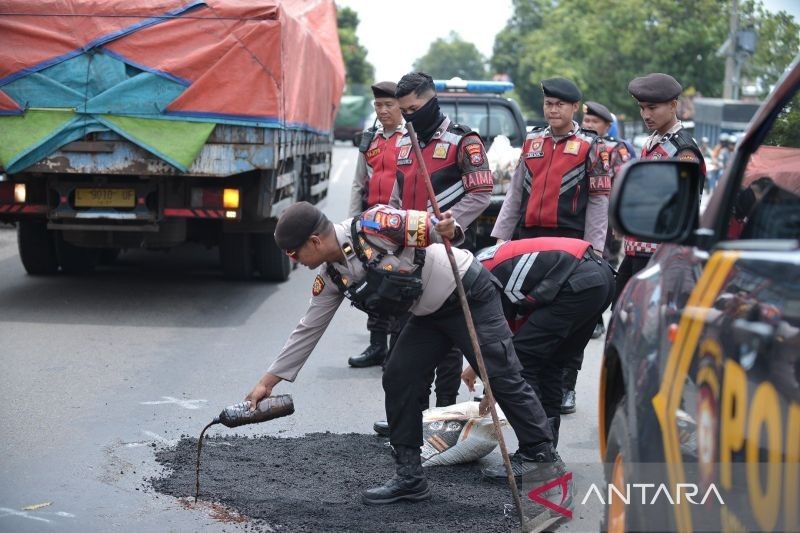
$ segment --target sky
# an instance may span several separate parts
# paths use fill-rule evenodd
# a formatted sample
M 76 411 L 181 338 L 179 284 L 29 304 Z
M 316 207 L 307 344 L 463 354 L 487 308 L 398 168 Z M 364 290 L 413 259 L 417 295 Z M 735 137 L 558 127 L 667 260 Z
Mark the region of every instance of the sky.
M 433 0 L 402 0 L 387 3 L 373 0 L 336 0 L 338 5 L 350 7 L 358 13 L 360 22 L 357 32 L 360 42 L 368 51 L 367 60 L 375 66 L 377 81 L 397 80 L 404 74 L 412 70 L 413 62 L 425 54 L 434 40 L 447 37 L 451 31 L 457 32 L 464 40 L 473 42 L 486 59 L 491 57 L 495 35 L 505 26 L 512 13 L 512 0 L 461 0 L 455 1 Z M 800 0 L 764 0 L 765 7 L 771 11 L 785 10 L 800 21 Z
M 349 7 L 358 13 L 360 21 L 357 31 L 360 43 L 368 49 L 367 60 L 375 66 L 377 80 L 382 81 L 388 80 L 395 81 L 411 70 L 414 61 L 425 54 L 434 40 L 447 37 L 451 31 L 457 32 L 464 40 L 473 42 L 486 59 L 491 57 L 495 36 L 505 25 L 512 13 L 512 0 L 462 0 L 454 1 L 432 0 L 405 0 L 385 2 L 370 0 L 336 0 L 337 5 Z

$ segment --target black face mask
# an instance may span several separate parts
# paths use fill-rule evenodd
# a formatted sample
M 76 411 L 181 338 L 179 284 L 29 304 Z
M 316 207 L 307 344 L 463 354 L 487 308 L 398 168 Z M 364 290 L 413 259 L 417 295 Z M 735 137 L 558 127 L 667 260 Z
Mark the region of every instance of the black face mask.
M 411 114 L 402 113 L 403 117 L 406 121 L 412 123 L 419 139 L 424 142 L 430 140 L 437 128 L 445 118 L 439 109 L 438 99 L 435 95 L 424 105 Z

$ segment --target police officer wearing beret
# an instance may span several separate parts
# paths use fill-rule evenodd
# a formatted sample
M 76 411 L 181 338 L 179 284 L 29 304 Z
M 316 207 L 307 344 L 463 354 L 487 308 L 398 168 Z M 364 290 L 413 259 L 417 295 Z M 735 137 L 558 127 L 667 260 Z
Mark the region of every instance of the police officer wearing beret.
M 411 317 L 400 335 L 383 374 L 386 408 L 396 460 L 396 475 L 385 484 L 362 492 L 362 500 L 368 504 L 386 504 L 403 500 L 420 501 L 430 498 L 430 489 L 421 466 L 422 418 L 418 395 L 431 371 L 453 343 L 460 348 L 472 367 L 477 365 L 455 287 L 455 281 L 441 236 L 460 242 L 464 234 L 448 210 L 437 224 L 426 211 L 400 210 L 378 204 L 359 216 L 334 225 L 314 206 L 302 201 L 284 211 L 275 230 L 276 243 L 300 263 L 319 270 L 313 284 L 310 305 L 274 362 L 246 397 L 252 406 L 271 394 L 278 382 L 294 380 L 346 296 L 358 308 L 377 315 L 411 312 Z M 537 480 L 551 479 L 565 473 L 565 466 L 553 448 L 553 435 L 537 396 L 520 374 L 521 366 L 511 342 L 511 332 L 504 318 L 497 283 L 469 251 L 453 248 L 455 259 L 470 306 L 494 396 L 514 429 L 520 445 L 512 460 L 515 474 Z
M 602 138 L 609 156 L 610 168 L 608 189 L 612 186 L 614 177 L 625 163 L 631 159 L 634 154 L 625 142 L 608 135 L 608 131 L 614 121 L 614 117 L 607 107 L 597 102 L 587 101 L 583 106 L 583 117 L 581 125 L 584 130 L 593 131 Z M 563 382 L 563 390 L 562 401 L 560 410 L 561 414 L 570 414 L 576 412 L 576 386 L 578 374 L 581 368 L 583 359 L 583 350 L 574 353 L 573 357 L 565 359 Z M 612 261 L 614 256 L 619 252 L 619 242 L 615 239 L 611 230 L 607 227 L 605 246 L 603 255 L 605 259 Z M 590 338 L 599 338 L 604 334 L 605 328 L 601 313 Z
M 493 186 L 493 177 L 481 138 L 467 126 L 455 123 L 440 111 L 433 78 L 422 72 L 410 72 L 398 81 L 396 93 L 404 119 L 413 125 L 419 141 L 423 160 L 429 173 L 433 191 L 442 210 L 451 210 L 454 216 L 465 228 L 465 241 L 461 246 L 474 251 L 474 222 L 490 203 Z M 412 148 L 410 138 L 407 134 L 398 144 L 397 179 L 389 205 L 405 209 L 430 210 L 426 185 L 419 172 L 420 163 Z M 446 406 L 455 403 L 460 385 L 459 377 L 463 366 L 463 356 L 455 349 L 444 358 L 436 370 L 436 406 Z M 374 425 L 376 431 L 385 432 L 386 426 L 380 421 Z M 427 395 L 421 402 L 428 404 Z
M 402 123 L 402 118 L 399 105 L 395 94 L 397 84 L 390 81 L 382 81 L 371 86 L 374 98 L 373 104 L 377 118 L 381 125 L 377 128 L 371 128 L 364 132 L 359 147 L 359 155 L 351 192 L 350 216 L 357 216 L 370 207 L 379 204 L 388 204 L 396 179 L 397 143 L 406 133 Z M 359 355 L 350 357 L 347 363 L 353 367 L 366 367 L 383 364 L 388 350 L 388 336 L 393 330 L 394 322 L 372 317 L 368 317 L 367 328 L 370 333 L 370 345 Z
M 613 270 L 592 248 L 588 242 L 576 239 L 551 237 L 509 241 L 481 251 L 477 258 L 502 283 L 501 297 L 506 318 L 514 334 L 514 347 L 523 367 L 522 376 L 537 392 L 554 433 L 554 443 L 558 441 L 562 385 L 561 367 L 565 362 L 581 358 L 598 318 L 611 301 L 614 290 Z M 476 376 L 474 369 L 468 368 L 461 374 L 469 389 L 473 389 Z M 490 471 L 496 478 L 506 477 L 501 467 Z
M 588 241 L 599 254 L 604 248 L 608 216 L 608 197 L 610 190 L 610 161 L 603 140 L 594 133 L 583 129 L 573 120 L 583 94 L 573 82 L 564 78 L 543 79 L 541 85 L 544 96 L 543 112 L 548 124 L 547 128 L 534 130 L 528 134 L 524 143 L 520 160 L 491 235 L 501 242 L 508 240 L 518 233 L 520 238 L 551 236 L 578 238 Z
M 641 159 L 662 159 L 671 158 L 698 163 L 704 176 L 706 171 L 703 155 L 692 136 L 683 126 L 677 115 L 678 100 L 683 89 L 678 81 L 670 75 L 662 73 L 654 73 L 641 77 L 637 77 L 629 83 L 628 89 L 633 98 L 637 100 L 641 114 L 646 126 L 652 133 L 647 139 L 641 151 Z M 657 243 L 640 241 L 626 236 L 624 242 L 625 256 L 620 266 L 617 279 L 615 301 L 620 294 L 628 280 L 645 267 L 657 247 Z

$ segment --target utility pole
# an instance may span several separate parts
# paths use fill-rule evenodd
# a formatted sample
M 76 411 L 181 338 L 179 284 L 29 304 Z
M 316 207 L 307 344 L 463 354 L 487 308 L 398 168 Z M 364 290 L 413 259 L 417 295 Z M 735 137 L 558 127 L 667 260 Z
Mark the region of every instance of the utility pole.
M 723 98 L 728 99 L 737 99 L 739 91 L 741 64 L 738 57 L 737 45 L 738 39 L 737 37 L 739 25 L 738 0 L 731 0 L 730 30 L 727 45 L 724 81 Z

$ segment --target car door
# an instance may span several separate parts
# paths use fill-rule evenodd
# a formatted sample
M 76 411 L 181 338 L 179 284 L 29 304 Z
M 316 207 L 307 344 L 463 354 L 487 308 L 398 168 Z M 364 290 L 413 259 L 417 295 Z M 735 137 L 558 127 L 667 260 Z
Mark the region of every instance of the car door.
M 682 531 L 721 529 L 773 531 L 799 531 L 800 523 L 800 248 L 800 97 L 796 83 L 751 130 L 735 155 L 734 163 L 713 206 L 713 224 L 703 224 L 719 236 L 681 313 L 661 378 L 660 387 L 652 402 L 659 424 L 669 479 L 673 487 L 683 482 L 698 487 L 701 497 L 712 487 L 719 493 L 704 505 L 673 505 L 676 527 Z

